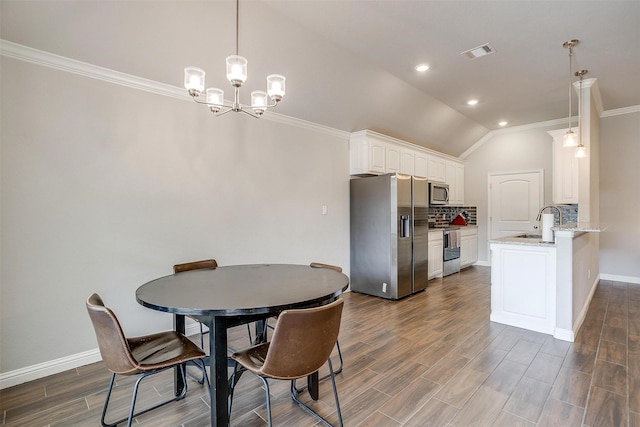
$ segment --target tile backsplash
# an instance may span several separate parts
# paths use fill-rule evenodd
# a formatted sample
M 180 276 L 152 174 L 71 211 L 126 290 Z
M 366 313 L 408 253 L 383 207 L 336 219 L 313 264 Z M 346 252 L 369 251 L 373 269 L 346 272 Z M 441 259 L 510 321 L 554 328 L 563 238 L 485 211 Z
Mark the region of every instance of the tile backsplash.
M 466 213 L 469 218 L 468 225 L 478 225 L 477 211 L 477 207 L 473 206 L 438 206 L 436 207 L 429 207 L 429 215 L 428 219 L 430 227 L 445 227 L 460 213 Z M 564 224 L 576 223 L 578 219 L 578 204 L 570 204 L 568 205 L 556 205 L 562 212 Z M 544 212 L 554 213 L 555 217 L 555 225 L 559 224 L 558 212 L 553 209 L 548 209 Z
M 477 208 L 474 206 L 438 206 L 436 207 L 429 207 L 429 225 L 432 227 L 445 227 L 460 213 L 466 214 L 469 218 L 468 223 L 470 225 L 477 225 Z

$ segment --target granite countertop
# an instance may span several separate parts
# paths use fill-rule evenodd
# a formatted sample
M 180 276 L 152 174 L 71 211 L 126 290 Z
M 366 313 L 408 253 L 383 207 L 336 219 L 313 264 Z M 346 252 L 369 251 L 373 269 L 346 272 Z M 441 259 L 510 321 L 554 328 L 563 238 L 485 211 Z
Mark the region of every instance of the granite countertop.
M 570 223 L 552 227 L 552 231 L 564 231 L 585 232 L 600 232 L 602 231 L 599 225 L 594 223 L 586 222 L 579 222 L 577 223 Z
M 489 240 L 489 243 L 510 244 L 536 246 L 555 246 L 555 242 L 547 242 L 542 240 L 542 238 L 531 238 L 515 237 L 525 233 L 525 232 L 514 235 Z M 601 230 L 597 224 L 580 222 L 582 223 L 576 223 L 564 224 L 560 226 L 556 226 L 551 229 L 554 231 L 567 231 L 576 233 L 593 232 L 600 232 Z M 540 230 L 536 230 L 525 234 L 536 235 L 541 231 Z
M 555 247 L 555 243 L 542 241 L 541 235 L 539 239 L 533 238 L 528 238 L 514 237 L 520 234 L 525 234 L 520 232 L 519 234 L 512 236 L 508 236 L 489 240 L 489 243 L 508 244 L 523 245 L 532 246 L 536 246 Z

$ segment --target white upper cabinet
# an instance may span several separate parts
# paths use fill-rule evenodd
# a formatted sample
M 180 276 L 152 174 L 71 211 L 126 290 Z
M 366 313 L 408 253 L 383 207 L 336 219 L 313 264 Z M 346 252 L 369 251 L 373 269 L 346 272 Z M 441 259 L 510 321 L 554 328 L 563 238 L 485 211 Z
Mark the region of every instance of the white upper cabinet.
M 402 147 L 400 150 L 400 173 L 415 176 L 415 159 L 416 157 L 415 152 L 413 149 Z
M 350 138 L 350 169 L 352 175 L 369 174 L 382 174 L 386 173 L 386 144 L 384 140 L 367 134 L 365 130 L 361 132 L 353 133 Z
M 575 148 L 563 148 L 562 143 L 563 137 L 568 129 L 561 129 L 547 132 L 553 137 L 553 172 L 552 176 L 553 182 L 553 202 L 556 204 L 578 204 L 579 174 L 579 160 L 575 156 Z M 578 128 L 573 131 L 578 135 Z
M 464 165 L 458 162 L 451 161 L 447 160 L 445 166 L 445 181 L 443 181 L 449 185 L 449 205 L 464 205 Z
M 428 155 L 427 159 L 428 161 L 428 175 L 427 177 L 429 181 L 446 182 L 446 161 L 444 158 L 432 155 Z
M 422 178 L 428 178 L 428 163 L 427 154 L 420 152 L 415 152 L 414 171 L 414 176 Z
M 401 150 L 400 147 L 394 144 L 386 143 L 386 147 L 385 151 L 386 155 L 386 173 L 400 173 L 400 154 Z
M 451 199 L 451 204 L 463 204 L 464 194 L 464 167 L 463 163 L 456 161 L 455 158 L 393 138 L 367 130 L 351 133 L 350 140 L 350 174 L 355 175 L 395 173 L 400 173 L 439 182 L 451 182 L 450 187 L 456 197 Z M 449 164 L 452 164 L 451 177 L 447 176 Z

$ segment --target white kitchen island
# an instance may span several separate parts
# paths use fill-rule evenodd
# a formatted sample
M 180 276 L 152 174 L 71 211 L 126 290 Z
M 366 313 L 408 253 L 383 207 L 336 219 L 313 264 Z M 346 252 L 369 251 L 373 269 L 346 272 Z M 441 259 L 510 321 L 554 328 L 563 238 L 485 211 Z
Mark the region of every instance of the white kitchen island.
M 570 226 L 554 227 L 555 242 L 551 243 L 534 238 L 504 237 L 490 241 L 491 255 L 491 321 L 549 334 L 559 339 L 572 341 L 583 320 L 597 282 L 597 251 L 594 256 L 593 248 L 598 246 L 598 228 L 587 225 L 578 226 L 574 224 Z M 595 271 L 591 272 L 595 258 Z

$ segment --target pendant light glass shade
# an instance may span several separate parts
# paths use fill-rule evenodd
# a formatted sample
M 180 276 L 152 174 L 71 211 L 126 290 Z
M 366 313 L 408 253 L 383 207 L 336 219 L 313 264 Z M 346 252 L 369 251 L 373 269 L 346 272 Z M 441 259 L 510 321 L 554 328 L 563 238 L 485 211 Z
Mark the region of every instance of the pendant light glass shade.
M 585 146 L 581 144 L 577 146 L 575 153 L 575 157 L 578 158 L 585 158 L 587 155 L 587 150 Z
M 257 115 L 262 115 L 265 111 L 268 105 L 267 93 L 263 91 L 252 91 L 251 94 L 251 107 Z
M 231 55 L 226 58 L 226 68 L 227 78 L 232 85 L 236 87 L 240 87 L 247 79 L 247 59 L 241 56 L 237 55 Z
M 187 67 L 183 70 L 185 71 L 184 78 L 184 85 L 191 95 L 192 96 L 197 96 L 204 90 L 205 84 L 205 71 L 197 67 Z
M 576 147 L 578 146 L 578 139 L 576 133 L 569 129 L 565 134 L 563 137 L 563 147 L 567 148 Z

